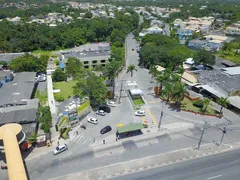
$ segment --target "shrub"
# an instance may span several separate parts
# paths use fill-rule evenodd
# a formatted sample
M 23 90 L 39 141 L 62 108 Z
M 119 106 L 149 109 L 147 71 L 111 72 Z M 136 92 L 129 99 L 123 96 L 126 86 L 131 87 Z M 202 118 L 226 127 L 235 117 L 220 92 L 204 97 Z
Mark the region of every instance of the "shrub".
M 199 108 L 203 108 L 204 103 L 203 102 L 202 100 L 197 100 L 199 101 L 195 101 L 194 100 L 193 105 Z
M 61 102 L 64 101 L 64 97 L 61 95 L 55 95 L 56 102 L 57 101 Z
M 54 60 L 54 63 L 58 66 L 60 64 L 59 60 Z

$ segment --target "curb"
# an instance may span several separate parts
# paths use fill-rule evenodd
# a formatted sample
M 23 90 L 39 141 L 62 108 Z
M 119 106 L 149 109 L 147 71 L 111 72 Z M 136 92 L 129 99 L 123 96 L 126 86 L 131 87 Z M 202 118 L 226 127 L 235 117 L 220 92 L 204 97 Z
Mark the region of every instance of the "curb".
M 116 163 L 111 165 L 84 171 L 82 172 L 71 174 L 66 175 L 61 177 L 52 178 L 51 180 L 75 179 L 79 179 L 79 177 L 83 178 L 87 180 L 95 180 L 108 179 L 119 176 L 129 174 L 134 172 L 143 171 L 145 170 L 154 168 L 168 165 L 180 162 L 207 156 L 220 153 L 226 152 L 232 150 L 233 148 L 230 148 L 226 145 L 219 147 L 213 144 L 205 144 L 207 145 L 202 145 L 200 150 L 195 150 L 192 148 L 187 148 L 166 153 L 157 155 L 129 161 L 125 162 Z M 235 149 L 240 148 L 235 146 L 234 150 Z M 188 155 L 191 154 L 190 156 Z

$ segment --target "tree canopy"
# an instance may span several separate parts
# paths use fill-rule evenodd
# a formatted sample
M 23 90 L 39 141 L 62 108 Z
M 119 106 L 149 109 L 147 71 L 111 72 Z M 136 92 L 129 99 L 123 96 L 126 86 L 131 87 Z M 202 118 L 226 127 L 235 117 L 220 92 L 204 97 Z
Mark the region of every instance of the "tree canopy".
M 202 50 L 198 51 L 195 55 L 193 59 L 196 65 L 197 64 L 212 65 L 214 65 L 216 60 L 216 59 L 215 55 L 210 52 L 209 52 L 205 50 Z
M 141 44 L 142 48 L 140 50 L 140 63 L 148 68 L 153 65 L 160 65 L 164 67 L 169 68 L 173 70 L 184 62 L 186 58 L 194 56 L 194 52 L 183 45 L 180 45 L 178 41 L 169 37 L 161 35 L 157 35 L 155 34 L 153 35 L 146 35 L 142 40 Z
M 67 74 L 59 67 L 53 72 L 52 77 L 53 82 L 56 82 L 67 81 Z
M 89 71 L 88 70 L 87 76 L 86 78 L 81 80 L 80 82 L 79 80 L 74 88 L 74 93 L 81 96 L 82 95 L 86 95 L 90 98 L 90 102 L 91 106 L 95 107 L 104 102 L 107 94 L 108 90 L 105 83 L 103 78 L 101 77 L 99 77 L 93 73 Z
M 85 73 L 83 65 L 80 61 L 79 59 L 75 58 L 68 58 L 67 64 L 65 69 L 67 74 L 69 77 L 73 77 L 73 79 L 76 79 L 84 77 L 84 73 Z
M 11 61 L 10 65 L 10 69 L 16 72 L 21 72 L 25 71 L 32 72 L 46 72 L 47 65 L 48 59 L 49 57 L 44 55 L 37 57 L 33 55 L 29 54 L 24 54 L 26 55 L 22 56 L 16 58 Z

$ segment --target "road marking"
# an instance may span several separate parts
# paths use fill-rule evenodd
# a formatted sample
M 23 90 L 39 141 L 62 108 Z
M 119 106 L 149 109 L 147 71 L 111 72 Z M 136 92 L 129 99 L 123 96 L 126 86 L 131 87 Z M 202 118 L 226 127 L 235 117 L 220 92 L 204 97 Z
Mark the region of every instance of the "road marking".
M 143 122 L 144 124 L 146 120 L 147 124 L 148 123 L 145 117 L 142 116 L 141 118 Z
M 150 116 L 153 122 L 157 127 L 158 125 L 157 120 L 156 119 L 152 113 L 149 109 L 146 109 L 146 110 Z
M 153 101 L 149 101 L 148 103 L 153 104 L 161 102 L 161 100 L 157 100 Z
M 80 136 L 76 139 L 78 143 L 83 137 L 82 135 Z
M 222 176 L 223 175 L 218 175 L 216 176 L 215 176 L 207 178 L 207 180 L 214 179 Z

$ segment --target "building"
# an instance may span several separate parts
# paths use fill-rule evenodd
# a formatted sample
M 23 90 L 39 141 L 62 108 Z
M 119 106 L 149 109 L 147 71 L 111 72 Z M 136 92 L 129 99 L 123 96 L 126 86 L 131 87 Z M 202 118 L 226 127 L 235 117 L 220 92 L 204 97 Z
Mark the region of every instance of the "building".
M 13 106 L 2 108 L 0 108 L 0 126 L 11 123 L 17 123 L 21 125 L 22 125 L 23 131 L 25 133 L 27 137 L 31 135 L 33 131 L 34 132 L 37 132 L 38 125 L 37 122 L 37 112 L 39 105 L 39 100 L 37 99 L 31 99 L 33 100 L 29 100 L 27 104 L 22 106 Z
M 191 38 L 193 34 L 192 31 L 193 30 L 186 29 L 180 28 L 182 29 L 178 29 L 177 31 L 178 37 L 179 35 L 179 40 L 187 40 Z
M 0 108 L 3 107 L 15 106 L 22 105 L 26 105 L 30 99 L 32 99 L 34 92 L 35 94 L 36 86 L 36 82 L 35 78 L 36 76 L 36 72 L 24 72 L 20 73 L 16 73 L 16 75 L 13 81 L 8 83 L 5 83 L 0 89 L 0 95 L 1 93 L 0 102 Z
M 37 125 L 38 127 L 37 118 L 37 112 L 39 105 L 39 99 L 32 99 L 36 89 L 37 84 L 35 80 L 36 72 L 22 72 L 20 73 L 16 73 L 14 80 L 10 82 L 3 84 L 2 88 L 0 88 L 0 95 L 1 93 L 0 102 L 0 126 L 10 123 L 16 123 L 21 124 L 26 135 L 26 136 L 30 136 L 33 132 L 37 132 Z
M 110 47 L 108 43 L 99 43 L 97 44 L 90 44 L 86 45 L 84 49 L 80 48 L 73 51 L 67 51 L 61 52 L 61 55 L 59 56 L 60 64 L 64 63 L 65 65 L 67 62 L 68 58 L 70 58 L 71 57 L 80 59 L 80 60 L 83 64 L 85 68 L 93 67 L 93 68 L 99 65 L 105 66 L 109 61 L 110 55 Z
M 216 35 L 207 35 L 209 36 L 204 36 L 204 40 L 194 39 L 195 40 L 190 40 L 188 46 L 191 47 L 198 49 L 205 49 L 211 51 L 218 51 L 222 47 L 223 43 L 228 43 L 235 39 L 234 38 L 226 36 Z
M 188 48 L 189 47 L 196 49 L 205 49 L 207 46 L 207 41 L 206 40 L 192 39 L 194 40 L 190 40 L 188 44 Z
M 235 35 L 239 36 L 240 34 L 240 23 L 235 23 L 233 24 L 232 24 L 226 27 L 225 32 L 227 35 Z
M 204 33 L 208 33 L 213 23 L 215 18 L 213 17 L 205 17 L 199 18 L 193 17 L 189 17 L 188 20 L 184 21 L 180 19 L 175 19 L 173 23 L 175 27 L 187 29 L 191 30 L 195 32 L 200 32 L 200 31 Z
M 154 26 L 147 29 L 143 29 L 139 34 L 140 39 L 141 38 L 148 34 L 163 34 L 163 30 L 160 28 L 156 26 Z

